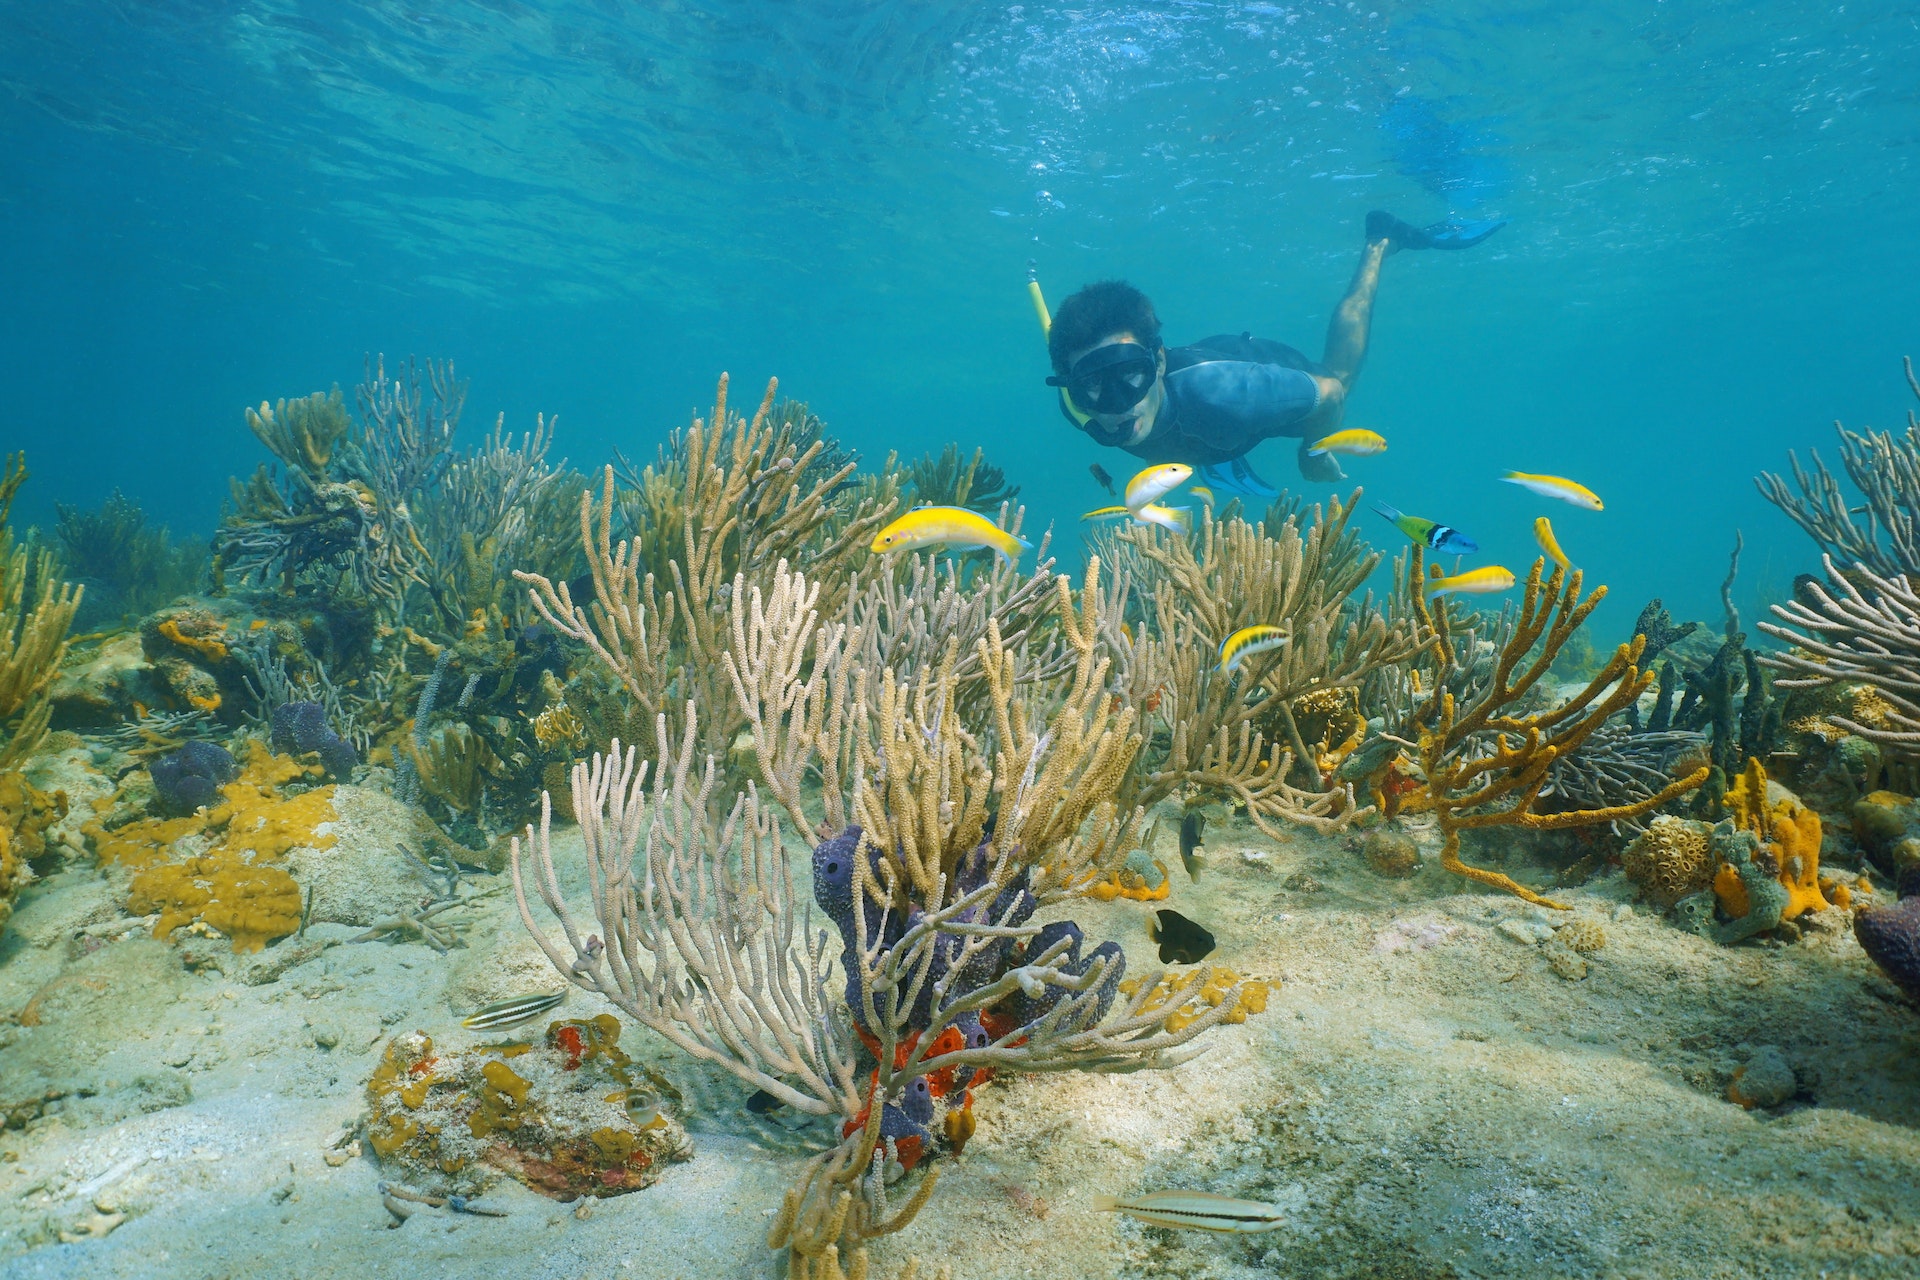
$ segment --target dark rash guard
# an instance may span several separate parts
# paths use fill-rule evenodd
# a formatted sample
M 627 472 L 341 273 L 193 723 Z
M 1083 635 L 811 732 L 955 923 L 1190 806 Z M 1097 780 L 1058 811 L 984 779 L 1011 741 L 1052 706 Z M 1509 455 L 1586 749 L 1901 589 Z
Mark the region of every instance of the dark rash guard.
M 1212 336 L 1189 346 L 1166 349 L 1165 398 L 1151 431 L 1139 442 L 1118 445 L 1125 451 L 1152 462 L 1181 462 L 1197 468 L 1225 463 L 1245 455 L 1263 440 L 1279 436 L 1301 436 L 1300 425 L 1321 403 L 1314 362 L 1288 345 L 1243 334 Z M 1113 444 L 1097 421 L 1082 427 L 1099 443 Z

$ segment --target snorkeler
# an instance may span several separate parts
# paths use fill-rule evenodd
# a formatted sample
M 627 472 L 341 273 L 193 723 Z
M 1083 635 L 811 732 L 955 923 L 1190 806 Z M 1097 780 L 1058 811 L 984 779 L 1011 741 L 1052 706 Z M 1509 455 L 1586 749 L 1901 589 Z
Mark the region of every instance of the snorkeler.
M 1329 325 L 1323 358 L 1317 363 L 1289 345 L 1245 334 L 1213 336 L 1189 346 L 1168 349 L 1161 341 L 1159 321 L 1147 296 L 1122 280 L 1092 283 L 1066 299 L 1049 321 L 1049 351 L 1064 414 L 1095 441 L 1153 462 L 1180 462 L 1202 471 L 1210 484 L 1262 496 L 1275 493 L 1246 464 L 1245 455 L 1263 440 L 1276 437 L 1300 438 L 1299 465 L 1304 478 L 1325 483 L 1345 478 L 1336 458 L 1329 452 L 1309 455 L 1308 443 L 1339 428 L 1344 402 L 1365 356 L 1382 261 L 1399 249 L 1466 249 L 1494 234 L 1505 222 L 1444 222 L 1418 229 L 1383 211 L 1366 216 L 1366 241 L 1357 270 Z M 1048 319 L 1034 285 L 1043 323 Z

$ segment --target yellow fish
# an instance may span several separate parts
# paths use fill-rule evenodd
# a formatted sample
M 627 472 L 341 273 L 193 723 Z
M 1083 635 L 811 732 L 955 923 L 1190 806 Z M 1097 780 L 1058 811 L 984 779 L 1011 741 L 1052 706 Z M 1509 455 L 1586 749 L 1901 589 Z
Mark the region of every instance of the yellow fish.
M 1167 463 L 1150 466 L 1137 473 L 1126 485 L 1124 503 L 1130 509 L 1135 511 L 1156 502 L 1188 479 L 1193 473 L 1192 468 L 1184 464 Z
M 1548 517 L 1540 515 L 1534 522 L 1534 532 L 1538 545 L 1562 570 L 1571 571 L 1572 566 L 1557 541 Z
M 1511 571 L 1501 566 L 1485 566 L 1461 574 L 1429 580 L 1424 589 L 1429 596 L 1448 592 L 1481 594 L 1497 593 L 1511 589 L 1515 583 L 1515 578 Z
M 1133 512 L 1133 517 L 1138 523 L 1162 527 L 1184 534 L 1190 532 L 1192 527 L 1192 513 L 1189 507 L 1170 507 L 1155 503 L 1150 503 Z
M 1374 431 L 1362 429 L 1345 429 L 1320 438 L 1308 446 L 1307 453 L 1311 456 L 1334 454 L 1361 456 L 1383 452 L 1387 447 L 1386 439 Z
M 1213 491 L 1205 486 L 1197 485 L 1190 487 L 1189 492 L 1200 499 L 1202 503 L 1210 507 L 1215 505 L 1216 500 Z
M 1092 1207 L 1095 1212 L 1120 1212 L 1156 1226 L 1200 1229 L 1231 1233 L 1256 1233 L 1275 1229 L 1287 1221 L 1286 1215 L 1276 1205 L 1227 1197 L 1212 1193 L 1186 1190 L 1160 1190 L 1122 1199 L 1110 1196 L 1093 1196 Z
M 1280 627 L 1269 625 L 1254 625 L 1239 629 L 1222 642 L 1218 655 L 1220 671 L 1229 673 L 1235 671 L 1246 657 L 1275 649 L 1290 643 L 1291 635 Z
M 999 527 L 979 514 L 966 508 L 949 506 L 929 506 L 910 511 L 889 524 L 876 535 L 870 547 L 871 552 L 916 551 L 940 545 L 990 548 L 1011 563 L 1017 563 L 1022 553 L 1032 548 L 1030 542 Z
M 1085 521 L 1105 522 L 1127 520 L 1146 525 L 1156 525 L 1185 533 L 1191 531 L 1191 510 L 1185 507 L 1172 508 L 1159 504 L 1149 504 L 1137 510 L 1132 510 L 1124 506 L 1111 506 L 1096 509 L 1083 514 L 1081 519 Z
M 1605 509 L 1601 499 L 1592 491 L 1574 481 L 1562 477 L 1509 471 L 1501 477 L 1503 481 L 1521 486 L 1538 495 L 1555 499 L 1596 512 Z

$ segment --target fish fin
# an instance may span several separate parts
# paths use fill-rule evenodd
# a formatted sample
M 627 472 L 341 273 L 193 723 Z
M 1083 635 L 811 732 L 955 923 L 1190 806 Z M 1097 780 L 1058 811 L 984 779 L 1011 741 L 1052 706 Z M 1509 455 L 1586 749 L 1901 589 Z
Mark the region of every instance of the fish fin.
M 1193 527 L 1192 510 L 1188 505 L 1169 509 L 1173 514 L 1175 522 L 1184 532 L 1191 533 Z
M 1118 1210 L 1119 1202 L 1116 1197 L 1109 1195 L 1094 1195 L 1091 1199 L 1090 1206 L 1093 1212 L 1113 1212 Z
M 1376 502 L 1371 505 L 1375 513 L 1392 522 L 1396 522 L 1401 518 L 1402 513 L 1390 505 L 1380 502 Z
M 1278 496 L 1278 491 L 1259 477 L 1242 457 L 1225 464 L 1208 464 L 1199 469 L 1209 486 L 1250 497 L 1271 499 Z

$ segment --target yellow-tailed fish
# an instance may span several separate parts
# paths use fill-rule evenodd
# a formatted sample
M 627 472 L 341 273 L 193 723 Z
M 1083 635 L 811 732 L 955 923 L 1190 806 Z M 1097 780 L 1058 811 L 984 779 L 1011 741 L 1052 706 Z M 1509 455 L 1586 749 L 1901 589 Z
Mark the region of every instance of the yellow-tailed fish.
M 1216 500 L 1215 495 L 1211 489 L 1202 485 L 1194 485 L 1189 488 L 1189 493 L 1200 499 L 1202 503 L 1209 507 L 1215 506 Z
M 1538 546 L 1563 570 L 1571 572 L 1572 566 L 1557 541 L 1548 517 L 1540 516 L 1534 520 L 1534 532 Z
M 1124 1198 L 1093 1196 L 1092 1207 L 1096 1212 L 1119 1212 L 1157 1226 L 1206 1230 L 1230 1233 L 1258 1233 L 1278 1228 L 1287 1220 L 1282 1210 L 1273 1204 L 1232 1198 L 1208 1192 L 1183 1190 L 1161 1190 Z
M 1515 583 L 1515 578 L 1511 571 L 1501 566 L 1485 566 L 1461 574 L 1428 580 L 1424 587 L 1428 596 L 1452 592 L 1457 593 L 1486 594 L 1502 592 L 1511 589 Z
M 532 993 L 489 1004 L 461 1021 L 462 1027 L 473 1030 L 488 1030 L 512 1026 L 529 1020 L 558 1006 L 564 998 L 566 992 L 562 990 Z
M 1080 517 L 1084 521 L 1103 521 L 1131 519 L 1135 514 L 1124 506 L 1108 506 L 1086 512 Z
M 1245 658 L 1275 649 L 1290 643 L 1291 635 L 1281 628 L 1273 625 L 1254 625 L 1239 629 L 1222 642 L 1218 653 L 1220 671 L 1233 673 Z
M 876 553 L 895 551 L 915 551 L 941 545 L 990 548 L 1011 563 L 1017 563 L 1022 553 L 1032 548 L 1030 542 L 999 527 L 978 513 L 962 507 L 946 506 L 927 506 L 908 512 L 888 525 L 875 536 L 870 549 Z
M 1124 503 L 1129 509 L 1137 511 L 1161 498 L 1191 477 L 1193 470 L 1190 466 L 1178 463 L 1165 463 L 1147 467 L 1135 475 L 1126 485 Z
M 1521 486 L 1538 495 L 1563 501 L 1575 506 L 1594 511 L 1604 510 L 1604 504 L 1596 494 L 1584 486 L 1563 477 L 1509 471 L 1501 477 L 1503 481 Z
M 1345 429 L 1323 437 L 1308 446 L 1307 453 L 1311 456 L 1334 454 L 1362 456 L 1380 453 L 1388 447 L 1384 437 L 1373 431 L 1362 429 Z
M 1191 509 L 1187 507 L 1170 507 L 1154 502 L 1131 512 L 1137 523 L 1160 526 L 1184 534 L 1191 531 L 1192 523 Z

